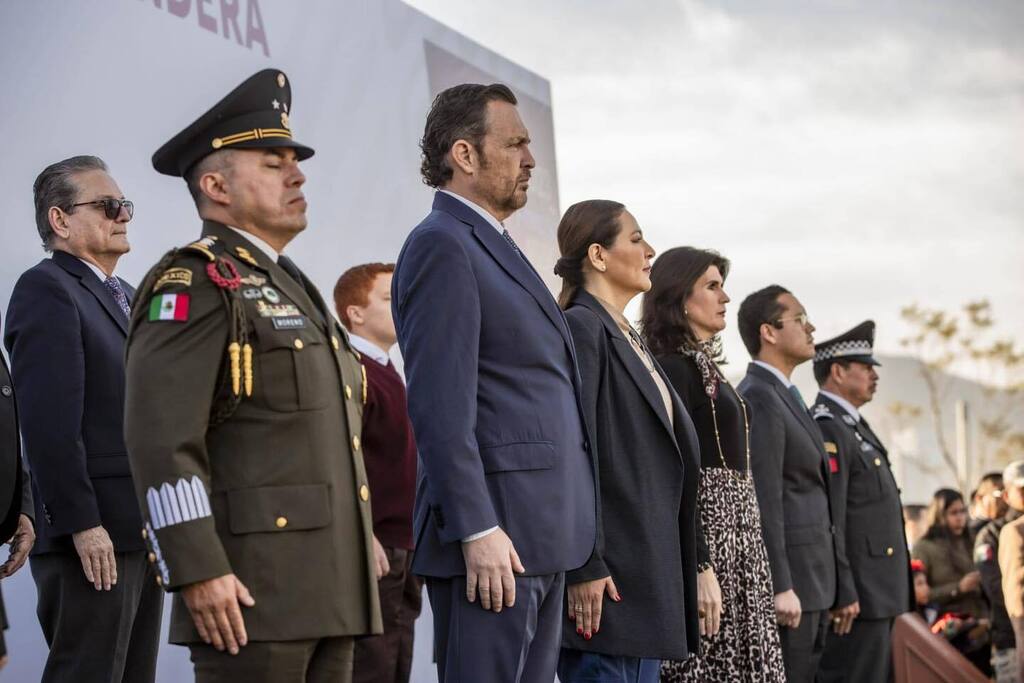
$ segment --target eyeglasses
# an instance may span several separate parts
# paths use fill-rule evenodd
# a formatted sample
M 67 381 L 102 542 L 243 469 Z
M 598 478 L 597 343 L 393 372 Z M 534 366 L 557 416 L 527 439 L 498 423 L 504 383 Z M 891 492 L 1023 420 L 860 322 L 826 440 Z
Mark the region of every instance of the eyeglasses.
M 784 322 L 792 320 L 798 322 L 801 326 L 805 327 L 808 325 L 809 321 L 808 315 L 804 312 L 792 317 L 783 318 L 779 318 L 771 322 L 771 325 L 777 329 L 781 329 Z
M 134 206 L 132 201 L 113 198 L 104 198 L 87 202 L 76 203 L 71 205 L 72 208 L 80 206 L 91 205 L 97 205 L 102 206 L 106 217 L 111 220 L 116 220 L 120 215 L 122 208 L 127 212 L 129 220 L 133 218 Z

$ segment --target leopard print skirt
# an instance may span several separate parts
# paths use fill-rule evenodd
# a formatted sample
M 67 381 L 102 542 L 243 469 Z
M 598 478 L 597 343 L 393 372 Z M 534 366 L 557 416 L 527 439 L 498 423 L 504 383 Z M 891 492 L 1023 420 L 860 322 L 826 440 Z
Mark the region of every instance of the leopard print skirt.
M 770 569 L 762 534 L 760 516 L 752 477 L 749 472 L 743 474 L 722 468 L 702 468 L 698 504 L 703 529 L 710 551 L 711 562 L 722 591 L 723 610 L 720 631 L 713 637 L 701 637 L 700 654 L 682 662 L 664 661 L 661 670 L 661 683 L 698 682 L 702 683 L 765 682 L 777 683 L 785 681 L 784 666 L 775 616 Z

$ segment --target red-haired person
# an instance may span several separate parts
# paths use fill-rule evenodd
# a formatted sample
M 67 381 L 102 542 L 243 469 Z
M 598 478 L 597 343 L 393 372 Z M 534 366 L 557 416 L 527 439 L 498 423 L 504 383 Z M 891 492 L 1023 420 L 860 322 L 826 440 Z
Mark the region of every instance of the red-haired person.
M 416 481 L 417 453 L 411 424 L 408 416 L 405 383 L 390 359 L 389 352 L 397 340 L 391 307 L 391 282 L 395 264 L 371 263 L 353 267 L 341 275 L 334 289 L 334 302 L 339 319 L 349 332 L 351 344 L 360 354 L 366 377 L 363 405 L 363 447 L 367 474 L 372 492 L 372 512 L 374 533 L 386 557 L 379 587 L 384 634 L 360 639 L 356 642 L 353 675 L 353 683 L 406 683 L 410 676 L 415 621 L 421 610 L 421 582 L 411 571 L 413 543 L 412 520 Z

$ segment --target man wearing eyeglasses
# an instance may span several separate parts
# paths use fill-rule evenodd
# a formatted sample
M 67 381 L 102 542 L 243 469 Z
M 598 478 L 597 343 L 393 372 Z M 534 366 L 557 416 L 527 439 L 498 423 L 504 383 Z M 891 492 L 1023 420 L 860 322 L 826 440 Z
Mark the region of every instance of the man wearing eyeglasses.
M 38 175 L 33 188 L 36 225 L 44 250 L 53 254 L 25 272 L 16 284 L 10 301 L 5 337 L 15 383 L 25 453 L 31 468 L 37 538 L 29 560 L 38 595 L 37 613 L 50 650 L 42 681 L 154 681 L 163 600 L 138 531 L 142 524 L 123 436 L 125 381 L 124 351 L 134 288 L 114 274 L 119 260 L 130 248 L 126 231 L 134 210 L 100 158 L 80 155 L 51 165 Z
M 829 489 L 828 460 L 819 428 L 811 418 L 804 400 L 790 378 L 794 368 L 814 357 L 813 327 L 797 297 L 784 288 L 773 284 L 746 297 L 738 312 L 738 328 L 752 361 L 738 389 L 751 407 L 750 419 L 751 467 L 760 509 L 763 530 L 773 581 L 774 599 L 787 679 L 791 683 L 814 682 L 829 627 L 829 610 L 836 607 L 837 587 L 837 565 L 843 553 L 836 543 Z M 843 614 L 857 610 L 855 606 L 843 606 Z

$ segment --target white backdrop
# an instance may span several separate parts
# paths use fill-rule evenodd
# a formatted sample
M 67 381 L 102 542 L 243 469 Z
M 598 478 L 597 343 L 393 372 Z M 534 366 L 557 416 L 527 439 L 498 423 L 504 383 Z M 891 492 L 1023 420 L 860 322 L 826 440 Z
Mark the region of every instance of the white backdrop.
M 538 162 L 527 208 L 511 220 L 510 229 L 548 281 L 556 255 L 554 232 L 559 213 L 549 84 L 546 80 L 489 51 L 396 0 L 88 0 L 3 0 L 0 10 L 0 65 L 4 79 L 0 134 L 5 146 L 0 171 L 0 307 L 5 310 L 15 280 L 25 270 L 44 256 L 34 224 L 31 190 L 34 177 L 49 163 L 78 153 L 102 156 L 126 196 L 137 204 L 129 231 L 132 250 L 119 264 L 118 273 L 135 284 L 166 249 L 193 240 L 200 226 L 182 180 L 158 175 L 149 164 L 153 151 L 249 75 L 268 66 L 287 72 L 293 86 L 292 128 L 297 138 L 317 151 L 304 165 L 310 226 L 287 251 L 329 297 L 337 276 L 350 265 L 370 261 L 393 261 L 407 233 L 428 211 L 432 192 L 420 182 L 418 141 L 427 109 L 436 91 L 460 81 L 505 81 L 518 94 Z M 46 649 L 34 615 L 35 591 L 27 567 L 3 585 L 12 629 L 6 633 L 12 660 L 0 680 L 37 681 Z M 159 681 L 191 680 L 185 649 L 165 645 L 161 652 Z M 415 681 L 435 680 L 430 665 L 428 619 L 420 622 Z

